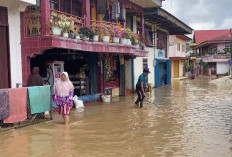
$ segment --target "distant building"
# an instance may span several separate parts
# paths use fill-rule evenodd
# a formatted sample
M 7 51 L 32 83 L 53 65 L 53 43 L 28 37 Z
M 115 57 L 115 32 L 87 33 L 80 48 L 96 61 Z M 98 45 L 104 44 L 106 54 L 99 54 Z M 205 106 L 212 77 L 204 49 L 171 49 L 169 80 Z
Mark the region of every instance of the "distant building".
M 193 46 L 194 53 L 196 54 L 197 58 L 197 65 L 199 72 L 200 75 L 207 75 L 209 74 L 206 69 L 211 69 L 211 70 L 210 74 L 215 75 L 227 75 L 229 71 L 230 51 L 231 39 L 230 30 L 196 30 L 194 33 L 194 39 L 195 46 Z
M 187 58 L 187 52 L 186 48 L 187 44 L 187 40 L 188 41 L 192 39 L 184 35 L 171 35 L 169 38 L 169 48 L 170 54 L 169 52 L 169 57 L 171 61 L 171 74 L 172 78 L 176 78 L 183 77 L 184 75 L 184 62 Z

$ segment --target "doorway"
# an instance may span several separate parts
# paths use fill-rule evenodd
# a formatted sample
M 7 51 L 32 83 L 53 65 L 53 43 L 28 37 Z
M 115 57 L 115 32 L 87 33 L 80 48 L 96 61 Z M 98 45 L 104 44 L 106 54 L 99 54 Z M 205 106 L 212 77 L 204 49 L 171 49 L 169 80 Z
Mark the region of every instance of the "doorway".
M 10 74 L 9 57 L 9 45 L 8 28 L 8 17 L 7 8 L 3 7 L 0 6 L 0 64 L 1 62 L 0 71 L 0 77 L 1 75 L 0 84 L 0 89 L 5 88 L 10 88 Z
M 178 78 L 179 76 L 179 62 L 180 61 L 176 60 L 174 62 L 174 78 Z

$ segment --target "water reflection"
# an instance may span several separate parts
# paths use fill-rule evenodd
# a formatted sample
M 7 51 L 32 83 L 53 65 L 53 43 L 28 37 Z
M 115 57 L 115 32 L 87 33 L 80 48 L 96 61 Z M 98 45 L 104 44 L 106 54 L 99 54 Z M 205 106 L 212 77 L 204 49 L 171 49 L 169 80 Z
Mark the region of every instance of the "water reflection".
M 123 97 L 119 99 L 115 99 L 112 104 L 99 104 L 86 107 L 85 110 L 72 110 L 71 123 L 69 127 L 61 126 L 62 117 L 55 115 L 55 120 L 48 122 L 2 133 L 0 133 L 0 146 L 1 156 L 29 156 L 38 157 L 42 156 L 57 157 L 73 157 L 77 156 L 86 157 L 92 156 L 96 157 L 109 156 L 133 156 L 144 156 L 148 157 L 159 156 L 201 156 L 205 157 L 218 156 L 229 157 L 232 153 L 232 139 L 231 135 L 232 125 L 232 98 L 230 94 L 230 90 L 231 85 L 223 83 L 221 84 L 211 84 L 204 80 L 195 80 L 193 81 L 188 80 L 184 81 L 175 81 L 171 85 L 155 89 L 154 93 L 150 95 L 150 98 L 146 98 L 143 109 L 137 108 L 133 103 L 136 96 Z M 154 104 L 149 102 L 150 99 L 154 99 Z

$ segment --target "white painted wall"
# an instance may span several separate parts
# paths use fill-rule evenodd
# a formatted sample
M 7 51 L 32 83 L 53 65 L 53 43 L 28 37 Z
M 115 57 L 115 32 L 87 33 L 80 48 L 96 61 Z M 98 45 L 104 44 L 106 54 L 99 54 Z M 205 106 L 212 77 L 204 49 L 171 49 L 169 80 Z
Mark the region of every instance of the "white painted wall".
M 217 63 L 217 74 L 219 75 L 223 75 L 228 73 L 229 69 L 229 63 Z
M 136 89 L 136 84 L 140 75 L 143 73 L 143 58 L 147 58 L 148 60 L 148 67 L 151 73 L 148 76 L 148 80 L 150 84 L 151 82 L 152 86 L 153 87 L 154 87 L 155 77 L 155 71 L 153 63 L 154 57 L 154 48 L 145 48 L 145 50 L 149 52 L 148 55 L 148 57 L 137 57 L 134 61 L 134 86 Z
M 132 90 L 132 69 L 131 58 L 130 60 L 126 60 L 125 63 L 125 70 L 126 84 L 126 90 Z
M 29 5 L 30 1 L 33 4 L 35 4 L 36 0 L 24 0 L 28 2 L 27 3 L 20 1 L 12 0 L 14 1 L 4 0 L 2 1 L 0 1 L 0 6 L 7 7 L 8 11 L 8 15 L 9 33 L 9 37 L 10 53 L 11 79 L 11 87 L 14 88 L 15 88 L 17 83 L 22 83 L 22 71 L 21 52 L 21 41 L 20 22 L 20 12 L 24 11 L 27 5 Z

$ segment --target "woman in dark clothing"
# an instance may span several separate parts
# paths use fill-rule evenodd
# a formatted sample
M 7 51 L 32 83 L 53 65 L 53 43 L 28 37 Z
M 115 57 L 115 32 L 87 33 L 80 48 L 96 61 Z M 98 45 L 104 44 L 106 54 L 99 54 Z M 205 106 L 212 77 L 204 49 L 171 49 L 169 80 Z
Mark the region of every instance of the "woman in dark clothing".
M 39 74 L 39 67 L 33 67 L 31 75 L 30 75 L 28 80 L 27 87 L 38 86 L 43 86 L 43 82 L 42 78 Z M 38 119 L 40 119 L 45 118 L 45 114 L 43 113 L 38 113 L 35 118 Z M 28 117 L 30 120 L 33 116 L 33 114 L 32 116 L 29 109 L 28 112 Z
M 42 78 L 39 74 L 39 67 L 34 67 L 32 71 L 32 73 L 29 78 L 28 80 L 27 87 L 36 86 L 43 86 L 43 82 Z

